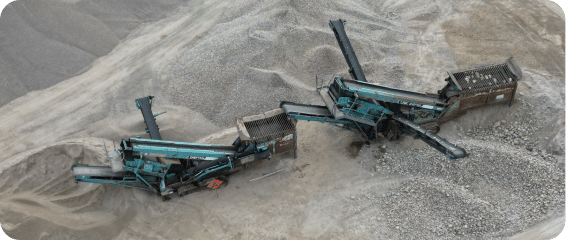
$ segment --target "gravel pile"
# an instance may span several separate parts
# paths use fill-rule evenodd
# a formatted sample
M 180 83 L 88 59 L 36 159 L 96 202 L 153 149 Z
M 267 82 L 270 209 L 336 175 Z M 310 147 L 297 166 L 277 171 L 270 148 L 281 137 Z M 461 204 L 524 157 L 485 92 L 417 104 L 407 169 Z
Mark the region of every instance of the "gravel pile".
M 186 51 L 167 69 L 165 91 L 173 104 L 182 105 L 199 112 L 219 126 L 224 127 L 233 126 L 233 117 L 251 115 L 271 110 L 279 106 L 280 101 L 290 101 L 309 104 L 323 104 L 316 92 L 315 75 L 327 80 L 334 74 L 349 77 L 347 64 L 328 24 L 329 19 L 347 18 L 347 32 L 367 78 L 374 82 L 402 88 L 409 86 L 415 87 L 412 83 L 417 79 L 405 77 L 405 62 L 398 56 L 399 50 L 398 43 L 406 34 L 404 25 L 391 19 L 396 17 L 386 12 L 375 12 L 374 5 L 356 2 L 347 5 L 348 11 L 344 13 L 344 2 L 334 1 L 318 4 L 307 1 L 277 2 L 270 4 L 258 4 L 244 0 L 231 3 L 225 10 L 223 20 Z M 372 15 L 372 20 L 364 17 Z
M 546 215 L 564 207 L 564 169 L 557 166 L 553 156 L 535 153 L 514 145 L 514 141 L 505 144 L 480 140 L 453 141 L 468 151 L 469 157 L 450 162 L 446 157 L 430 147 L 403 151 L 392 154 L 385 152 L 383 148 L 374 145 L 364 147 L 360 154 L 362 161 L 375 163 L 371 170 L 382 176 L 400 176 L 407 179 L 387 193 L 369 192 L 353 197 L 352 214 L 358 214 L 367 229 L 374 229 L 376 237 L 385 234 L 388 238 L 405 239 L 460 239 L 502 237 L 514 234 L 534 224 Z
M 523 148 L 531 152 L 527 155 L 540 156 L 544 159 L 556 159 L 551 153 L 547 153 L 546 149 L 542 149 L 540 144 L 541 140 L 548 141 L 549 137 L 538 137 L 545 124 L 543 117 L 538 117 L 532 114 L 534 105 L 524 101 L 520 101 L 521 106 L 522 106 L 520 110 L 525 111 L 525 114 L 514 114 L 518 121 L 508 122 L 505 120 L 497 121 L 492 124 L 489 122 L 484 126 L 475 126 L 465 132 L 466 136 L 475 140 L 494 141 L 511 145 Z M 457 134 L 461 136 L 463 134 Z
M 550 152 L 546 150 L 545 144 L 550 140 L 543 131 L 544 130 L 542 126 L 546 125 L 543 115 L 539 117 L 534 113 L 534 105 L 519 99 L 520 108 L 516 111 L 519 113 L 509 114 L 506 116 L 511 119 L 512 118 L 517 120 L 511 121 L 501 120 L 494 123 L 487 122 L 486 126 L 475 126 L 465 132 L 466 136 L 475 140 L 494 141 L 511 145 L 526 149 L 530 152 L 532 152 L 528 154 L 536 156 L 539 155 L 545 159 L 548 158 L 554 158 Z M 463 137 L 461 133 L 457 135 Z

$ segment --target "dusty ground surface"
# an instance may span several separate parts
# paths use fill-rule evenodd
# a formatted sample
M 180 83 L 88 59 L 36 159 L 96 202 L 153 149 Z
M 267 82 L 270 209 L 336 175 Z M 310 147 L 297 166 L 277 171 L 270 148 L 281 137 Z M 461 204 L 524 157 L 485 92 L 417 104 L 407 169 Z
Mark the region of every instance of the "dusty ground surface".
M 0 106 L 7 104 L 14 99 L 31 91 L 44 89 L 64 80 L 88 70 L 94 60 L 109 53 L 124 38 L 134 29 L 143 23 L 161 18 L 182 0 L 151 1 L 145 0 L 120 0 L 116 1 L 100 0 L 92 1 L 88 0 L 74 1 L 43 1 L 21 0 L 8 5 L 2 12 L 0 22 L 0 41 L 3 45 L 0 49 L 0 87 Z
M 98 17 L 110 29 L 86 38 L 101 48 L 89 54 L 70 51 L 69 55 L 83 62 L 60 65 L 77 75 L 55 84 L 66 76 L 50 77 L 50 55 L 32 51 L 20 53 L 9 41 L 3 41 L 0 56 L 7 69 L 13 58 L 39 61 L 24 68 L 34 73 L 26 78 L 11 74 L 2 90 L 17 88 L 21 82 L 37 87 L 14 93 L 0 110 L 0 221 L 5 232 L 18 239 L 354 239 L 548 239 L 558 234 L 564 225 L 564 15 L 557 5 L 543 1 L 333 1 L 315 4 L 310 1 L 280 1 L 272 2 L 199 0 L 175 5 L 173 0 L 154 15 L 152 6 L 141 12 L 161 19 L 131 27 L 122 21 L 113 22 L 103 14 Z M 474 110 L 461 118 L 443 125 L 440 134 L 469 151 L 470 157 L 451 162 L 422 143 L 409 139 L 393 142 L 379 140 L 368 145 L 358 144 L 360 136 L 325 124 L 302 122 L 298 124 L 299 147 L 297 159 L 282 154 L 263 164 L 231 176 L 229 185 L 216 191 L 203 191 L 166 202 L 148 192 L 117 187 L 74 183 L 70 167 L 75 162 L 97 165 L 105 165 L 102 138 L 110 142 L 133 136 L 145 136 L 143 119 L 133 103 L 135 98 L 155 94 L 154 112 L 169 111 L 157 118 L 164 140 L 231 143 L 237 135 L 231 124 L 232 118 L 274 109 L 283 100 L 321 104 L 315 92 L 314 75 L 333 73 L 346 76 L 347 66 L 326 21 L 339 18 L 347 19 L 346 29 L 368 79 L 374 83 L 421 92 L 434 92 L 443 86 L 446 70 L 516 57 L 524 72 L 514 104 Z M 54 39 L 64 44 L 82 43 L 71 28 L 18 27 L 16 20 L 4 22 L 4 12 L 0 23 L 11 25 L 17 34 L 25 34 L 26 29 L 54 34 L 37 34 L 29 39 L 46 44 Z M 53 5 L 93 13 L 102 9 L 78 0 L 73 6 L 66 2 Z M 138 16 L 138 8 L 124 3 L 122 15 Z M 277 175 L 254 182 L 248 180 L 281 169 L 286 169 Z M 48 85 L 42 85 L 44 79 L 55 79 Z M 77 29 L 88 28 L 78 21 Z M 46 45 L 45 51 L 59 51 Z M 53 20 L 53 26 L 64 24 Z

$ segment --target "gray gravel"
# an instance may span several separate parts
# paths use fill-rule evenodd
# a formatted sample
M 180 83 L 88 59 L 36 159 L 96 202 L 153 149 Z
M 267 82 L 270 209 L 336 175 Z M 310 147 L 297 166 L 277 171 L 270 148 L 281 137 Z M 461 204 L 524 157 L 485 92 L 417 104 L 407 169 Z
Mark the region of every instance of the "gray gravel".
M 564 155 L 554 155 L 540 147 L 538 134 L 545 119 L 533 116 L 534 105 L 524 101 L 517 101 L 521 106 L 514 122 L 503 120 L 492 123 L 488 122 L 459 133 L 461 140 L 450 140 L 470 153 L 466 158 L 450 161 L 442 154 L 428 146 L 422 149 L 398 150 L 390 150 L 383 145 L 375 144 L 362 147 L 358 159 L 364 168 L 378 176 L 397 176 L 405 180 L 398 186 L 385 193 L 371 191 L 351 198 L 359 200 L 352 202 L 352 213 L 357 214 L 366 229 L 372 229 L 376 237 L 384 235 L 393 239 L 473 239 L 500 238 L 513 235 L 540 221 L 550 214 L 564 209 Z
M 513 117 L 519 117 L 517 121 L 510 121 L 502 120 L 492 123 L 487 121 L 486 125 L 473 127 L 465 132 L 465 136 L 476 140 L 495 141 L 512 145 L 531 151 L 533 155 L 540 155 L 544 158 L 552 158 L 552 155 L 541 149 L 537 149 L 539 140 L 542 140 L 538 136 L 543 126 L 544 122 L 543 118 L 531 113 L 534 107 L 533 105 L 523 100 L 520 100 L 514 104 L 520 104 L 521 106 L 519 110 L 525 111 L 524 115 L 519 116 L 519 113 L 515 113 Z M 459 137 L 463 135 L 458 132 Z
M 363 4 L 347 7 L 375 16 L 371 20 L 359 14 L 345 14 L 333 9 L 344 9 L 343 2 L 332 2 L 312 4 L 308 2 L 298 2 L 291 4 L 279 2 L 263 6 L 249 1 L 242 0 L 231 4 L 224 14 L 224 20 L 181 55 L 168 69 L 165 90 L 172 103 L 185 106 L 201 113 L 217 125 L 224 127 L 233 126 L 233 117 L 251 115 L 270 110 L 279 106 L 280 101 L 289 101 L 311 104 L 323 104 L 319 97 L 315 92 L 315 76 L 318 75 L 327 81 L 333 74 L 348 76 L 346 63 L 333 34 L 328 25 L 328 19 L 344 18 L 348 20 L 347 27 L 348 35 L 360 60 L 366 76 L 374 82 L 387 82 L 388 86 L 404 88 L 417 79 L 405 77 L 405 62 L 398 56 L 399 48 L 397 43 L 403 39 L 407 28 L 393 19 L 395 15 L 384 13 L 375 14 Z

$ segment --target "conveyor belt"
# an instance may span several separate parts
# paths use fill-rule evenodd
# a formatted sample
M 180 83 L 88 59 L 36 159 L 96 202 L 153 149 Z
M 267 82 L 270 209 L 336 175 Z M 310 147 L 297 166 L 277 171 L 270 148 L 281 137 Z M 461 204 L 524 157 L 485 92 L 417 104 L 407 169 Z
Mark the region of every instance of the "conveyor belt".
M 236 153 L 236 148 L 232 145 L 218 145 L 206 144 L 192 143 L 178 142 L 157 140 L 130 138 L 130 145 L 135 148 L 143 146 L 146 147 L 155 147 L 172 149 L 193 150 L 200 150 L 211 151 L 219 153 L 223 153 L 227 155 L 232 155 Z
M 401 123 L 407 127 L 412 130 L 411 132 L 415 133 L 417 138 L 423 140 L 423 141 L 439 151 L 447 155 L 451 159 L 456 159 L 466 157 L 467 154 L 465 150 L 451 143 L 427 129 L 405 118 L 397 116 L 392 116 L 393 119 Z
M 86 176 L 107 177 L 121 177 L 125 176 L 125 172 L 116 172 L 116 173 L 112 171 L 111 167 L 101 166 L 73 166 L 72 170 L 75 176 Z
M 398 89 L 390 88 L 385 87 L 353 80 L 341 79 L 341 80 L 346 88 L 368 89 L 369 90 L 384 92 L 388 93 L 397 98 L 409 100 L 419 102 L 431 104 L 440 104 L 445 105 L 445 103 L 440 99 L 434 97 L 428 96 L 425 94 L 412 92 Z
M 280 103 L 280 107 L 284 109 L 287 114 L 294 114 L 308 116 L 319 117 L 323 117 L 334 118 L 333 116 L 326 106 L 308 105 L 289 102 L 284 101 Z
M 161 140 L 162 139 L 160 135 L 158 126 L 155 120 L 155 118 L 151 109 L 151 102 L 150 102 L 153 97 L 154 96 L 149 96 L 142 98 L 136 99 L 136 102 L 138 107 L 141 111 L 151 139 Z
M 348 38 L 344 29 L 344 20 L 340 19 L 338 20 L 330 21 L 329 24 L 334 33 L 338 43 L 345 58 L 349 67 L 349 72 L 352 77 L 358 81 L 367 82 L 367 81 L 360 65 L 354 51 L 352 46 Z

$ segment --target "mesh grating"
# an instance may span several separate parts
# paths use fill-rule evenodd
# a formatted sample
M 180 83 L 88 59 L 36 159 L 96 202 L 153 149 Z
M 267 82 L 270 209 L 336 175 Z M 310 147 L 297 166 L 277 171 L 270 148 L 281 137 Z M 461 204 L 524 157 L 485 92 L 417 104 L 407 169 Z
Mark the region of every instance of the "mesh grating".
M 279 138 L 286 136 L 295 132 L 295 127 L 293 123 L 288 119 L 286 113 L 282 113 L 269 118 L 265 118 L 253 121 L 245 122 L 244 121 L 244 125 L 250 136 L 251 141 L 258 142 L 262 142 L 268 140 Z
M 515 75 L 509 68 L 507 63 L 494 65 L 462 71 L 463 72 L 450 73 L 451 77 L 459 84 L 463 93 L 484 91 L 490 89 L 496 88 L 516 85 L 520 77 Z

